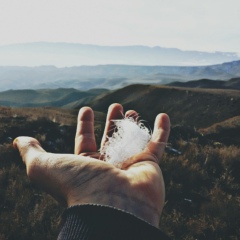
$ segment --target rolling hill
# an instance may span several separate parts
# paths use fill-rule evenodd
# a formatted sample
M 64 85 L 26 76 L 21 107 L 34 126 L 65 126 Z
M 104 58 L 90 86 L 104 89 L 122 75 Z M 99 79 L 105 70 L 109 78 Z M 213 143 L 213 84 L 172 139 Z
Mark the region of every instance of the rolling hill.
M 58 107 L 72 109 L 76 109 L 87 104 L 95 110 L 101 112 L 106 112 L 109 105 L 114 102 L 118 102 L 124 105 L 128 109 L 135 109 L 141 113 L 143 118 L 147 120 L 153 119 L 159 112 L 166 112 L 170 115 L 173 124 L 186 124 L 199 128 L 204 128 L 216 123 L 224 121 L 235 116 L 240 115 L 240 96 L 239 92 L 240 86 L 240 77 L 234 78 L 227 81 L 203 79 L 194 81 L 182 82 L 174 82 L 166 86 L 162 85 L 154 85 L 134 84 L 115 90 L 110 91 L 102 88 L 83 91 L 71 88 L 46 89 L 34 90 L 11 90 L 0 92 L 0 105 L 14 107 Z M 85 72 L 92 70 L 100 75 L 104 73 L 113 74 L 118 74 L 118 72 L 125 72 L 132 76 L 138 72 L 151 73 L 155 71 L 157 72 L 160 67 L 118 66 L 96 66 L 92 68 L 86 67 L 75 69 Z M 231 69 L 238 73 L 238 67 L 240 67 L 240 61 L 238 62 L 223 64 L 220 69 Z M 111 73 L 111 69 L 115 69 L 115 73 Z M 183 70 L 190 72 L 188 67 Z M 192 74 L 196 70 L 192 70 Z
M 173 125 L 179 124 L 182 125 L 186 125 L 198 128 L 203 128 L 208 127 L 215 123 L 223 121 L 236 116 L 240 115 L 240 95 L 238 90 L 205 89 L 198 89 L 184 88 L 160 86 L 148 85 L 144 85 L 136 84 L 138 85 L 133 85 L 111 92 L 107 93 L 103 96 L 97 97 L 92 101 L 88 103 L 93 109 L 102 112 L 106 112 L 109 105 L 114 102 L 119 102 L 127 109 L 134 109 L 141 113 L 142 118 L 148 121 L 155 118 L 158 113 L 165 112 L 170 116 Z M 77 107 L 81 107 L 81 104 Z
M 190 67 L 180 66 L 148 66 L 126 65 L 107 65 L 85 66 L 58 68 L 53 66 L 27 67 L 20 67 L 0 66 L 0 91 L 21 89 L 35 89 L 74 88 L 82 90 L 88 90 L 94 88 L 100 88 L 115 89 L 138 83 L 143 84 L 167 84 L 172 82 L 181 81 L 186 82 L 186 81 L 203 79 L 222 80 L 227 80 L 232 78 L 236 78 L 240 76 L 240 61 L 234 61 L 216 65 L 204 66 L 194 66 Z
M 159 112 L 165 112 L 169 114 L 174 125 L 176 124 L 193 126 L 197 128 L 204 128 L 216 123 L 221 122 L 233 117 L 240 115 L 240 97 L 239 90 L 223 89 L 210 89 L 211 87 L 218 86 L 224 83 L 228 88 L 239 86 L 239 79 L 234 79 L 224 82 L 218 80 L 214 86 L 215 81 L 203 80 L 186 83 L 186 87 L 163 86 L 135 84 L 117 90 L 111 91 L 104 89 L 94 89 L 86 91 L 82 91 L 74 89 L 53 89 L 31 90 L 11 90 L 0 93 L 0 105 L 14 107 L 58 107 L 72 109 L 77 109 L 83 106 L 88 105 L 97 111 L 106 113 L 109 105 L 115 102 L 123 104 L 126 109 L 134 109 L 140 112 L 143 119 L 149 121 L 155 117 Z M 199 89 L 199 86 L 204 87 Z
M 94 89 L 87 91 L 82 91 L 74 89 L 68 88 L 66 89 L 52 89 L 30 90 L 11 90 L 3 92 L 0 92 L 0 105 L 6 106 L 17 107 L 42 107 L 40 106 L 49 107 L 62 107 L 71 108 L 75 101 L 83 103 L 89 101 L 95 97 L 104 93 L 109 90 L 103 89 Z
M 227 89 L 240 90 L 240 78 L 234 78 L 227 81 L 215 80 L 204 79 L 192 81 L 184 82 L 173 82 L 169 84 L 166 85 L 170 86 L 180 87 L 191 88 L 199 88 L 218 89 Z

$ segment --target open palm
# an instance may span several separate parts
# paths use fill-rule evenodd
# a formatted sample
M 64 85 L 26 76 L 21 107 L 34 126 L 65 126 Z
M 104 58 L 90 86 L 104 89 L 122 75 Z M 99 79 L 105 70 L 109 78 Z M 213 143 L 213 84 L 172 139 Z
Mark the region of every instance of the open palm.
M 165 192 L 163 179 L 159 164 L 161 158 L 169 135 L 170 123 L 168 116 L 165 114 L 159 114 L 156 118 L 152 138 L 145 150 L 141 153 L 132 157 L 124 162 L 122 169 L 117 168 L 109 163 L 99 160 L 94 133 L 94 116 L 91 108 L 83 107 L 79 112 L 75 143 L 75 154 L 54 154 L 45 152 L 41 147 L 37 140 L 29 137 L 18 137 L 14 142 L 14 146 L 18 148 L 25 164 L 27 169 L 27 173 L 31 180 L 35 182 L 62 204 L 68 207 L 81 204 L 96 204 L 113 207 L 130 213 L 146 221 L 155 226 L 159 225 L 159 217 L 161 214 L 164 203 Z M 123 107 L 119 104 L 113 104 L 109 107 L 104 134 L 102 140 L 101 147 L 107 142 L 107 137 L 112 135 L 113 119 L 121 119 L 123 115 Z M 125 116 L 138 116 L 135 111 L 132 110 L 125 113 Z

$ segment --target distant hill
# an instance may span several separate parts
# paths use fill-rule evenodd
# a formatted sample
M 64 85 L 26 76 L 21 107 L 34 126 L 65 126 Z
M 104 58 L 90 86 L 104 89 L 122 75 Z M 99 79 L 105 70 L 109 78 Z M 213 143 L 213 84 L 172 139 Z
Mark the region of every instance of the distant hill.
M 42 89 L 40 90 L 11 90 L 3 92 L 0 92 L 0 105 L 6 106 L 17 107 L 40 107 L 44 106 L 53 107 L 73 108 L 75 101 L 82 104 L 87 101 L 87 102 L 91 100 L 95 97 L 107 91 L 106 89 L 95 89 L 87 91 L 82 91 L 74 89 Z
M 82 90 L 88 90 L 94 88 L 100 88 L 115 89 L 138 83 L 143 84 L 167 84 L 172 82 L 181 81 L 186 82 L 186 81 L 202 79 L 223 80 L 227 80 L 233 78 L 238 78 L 240 75 L 240 61 L 235 61 L 217 65 L 188 67 L 160 66 L 141 66 L 119 65 L 78 66 L 80 67 L 59 68 L 52 66 L 30 67 L 0 67 L 0 91 L 3 91 L 11 89 L 39 89 L 70 88 L 74 88 Z
M 211 52 L 189 51 L 185 51 L 175 48 L 166 48 L 158 46 L 154 47 L 140 46 L 104 46 L 81 44 L 65 43 L 34 42 L 36 43 L 29 43 L 0 46 L 0 65 L 5 66 L 30 66 L 53 65 L 59 67 L 67 67 L 85 65 L 104 65 L 108 64 L 141 65 L 145 65 L 184 66 L 207 65 L 217 64 L 239 60 L 240 58 L 237 53 L 231 52 Z
M 171 86 L 190 88 L 201 88 L 226 89 L 231 89 L 240 90 L 240 78 L 234 78 L 227 81 L 215 80 L 204 79 L 192 81 L 184 82 L 173 82 L 166 85 Z
M 200 128 L 208 127 L 215 123 L 223 121 L 235 116 L 240 115 L 240 95 L 238 90 L 195 89 L 183 88 L 146 85 L 139 85 L 133 85 L 108 93 L 103 96 L 92 101 L 88 104 L 94 109 L 101 112 L 106 112 L 109 105 L 114 102 L 119 102 L 127 109 L 135 109 L 141 114 L 142 118 L 148 121 L 155 118 L 158 113 L 165 112 L 170 116 L 173 125 L 180 124 Z
M 165 112 L 169 114 L 174 125 L 179 124 L 199 128 L 205 128 L 210 126 L 215 123 L 222 122 L 230 118 L 240 115 L 240 97 L 239 90 L 192 88 L 165 86 L 135 84 L 117 90 L 111 91 L 104 89 L 95 89 L 87 91 L 82 91 L 74 89 L 16 90 L 5 91 L 0 93 L 0 105 L 4 106 L 19 107 L 58 107 L 72 109 L 78 109 L 83 106 L 89 105 L 96 111 L 106 113 L 109 105 L 115 102 L 119 102 L 127 109 L 135 109 L 141 114 L 142 118 L 148 121 L 155 118 L 158 113 Z

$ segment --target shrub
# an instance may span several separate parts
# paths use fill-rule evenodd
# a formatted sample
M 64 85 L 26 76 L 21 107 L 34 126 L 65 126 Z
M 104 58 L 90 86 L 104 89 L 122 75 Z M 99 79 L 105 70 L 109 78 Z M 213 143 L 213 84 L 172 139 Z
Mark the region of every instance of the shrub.
M 239 226 L 240 218 L 240 178 L 238 172 L 240 165 L 240 149 L 238 145 L 213 144 L 211 140 L 202 140 L 193 128 L 188 135 L 186 132 L 190 128 L 178 127 L 171 133 L 172 145 L 183 154 L 177 155 L 166 152 L 160 164 L 163 172 L 166 186 L 166 200 L 160 227 L 164 231 L 174 239 L 182 240 L 209 239 L 213 240 L 240 239 L 240 230 Z M 0 239 L 19 239 L 56 239 L 59 229 L 63 209 L 49 196 L 44 193 L 27 178 L 24 165 L 17 151 L 13 149 L 12 144 L 8 141 L 8 137 L 14 138 L 19 135 L 27 135 L 36 137 L 47 151 L 56 152 L 73 153 L 75 126 L 58 125 L 47 118 L 28 119 L 20 116 L 11 118 L 6 116 L 0 123 L 0 211 Z M 104 126 L 103 122 L 98 121 L 96 127 L 96 138 L 99 146 Z

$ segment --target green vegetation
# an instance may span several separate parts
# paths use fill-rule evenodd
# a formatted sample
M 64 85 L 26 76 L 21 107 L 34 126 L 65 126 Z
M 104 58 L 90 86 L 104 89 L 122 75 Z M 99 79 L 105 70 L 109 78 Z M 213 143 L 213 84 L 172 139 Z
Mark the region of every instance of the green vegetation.
M 181 240 L 209 239 L 213 240 L 240 239 L 240 230 L 239 226 L 240 218 L 240 177 L 238 172 L 240 168 L 240 120 L 238 116 L 223 120 L 236 113 L 230 108 L 229 112 L 226 111 L 225 115 L 218 114 L 223 121 L 204 128 L 205 123 L 200 119 L 197 123 L 201 128 L 197 129 L 188 124 L 173 125 L 169 143 L 171 143 L 160 164 L 164 175 L 166 186 L 166 202 L 160 225 L 161 229 L 174 239 Z M 0 108 L 0 234 L 0 240 L 43 239 L 56 239 L 61 223 L 61 215 L 64 209 L 60 206 L 49 196 L 44 193 L 36 186 L 27 179 L 25 169 L 18 152 L 12 148 L 12 139 L 20 135 L 25 135 L 37 138 L 46 150 L 51 152 L 68 153 L 73 152 L 77 110 L 71 110 L 44 108 L 14 109 L 16 108 Z M 103 129 L 105 114 L 96 112 L 96 137 L 99 144 Z M 149 122 L 152 122 L 151 116 L 160 109 L 147 108 L 147 104 L 152 104 L 146 101 L 141 103 L 142 94 L 139 90 L 140 104 L 151 113 Z M 124 104 L 127 109 L 134 108 L 138 102 L 134 103 L 132 95 L 128 94 Z M 109 102 L 100 100 L 98 104 L 103 107 Z M 155 88 L 145 88 L 154 96 Z M 176 112 L 172 122 L 178 122 L 178 116 Z M 183 116 L 185 120 L 189 122 L 190 116 Z M 182 96 L 178 91 L 173 90 L 174 94 L 178 93 Z M 195 114 L 190 110 L 189 115 Z M 237 106 L 237 99 L 233 106 Z M 208 122 L 213 122 L 213 118 L 211 118 Z M 225 109 L 232 101 L 226 104 Z M 118 95 L 114 94 L 117 101 Z M 172 151 L 177 148 L 178 152 Z
M 31 90 L 27 89 L 25 90 L 9 90 L 4 92 L 0 92 L 0 105 L 15 107 L 41 107 L 45 106 L 52 107 L 61 107 L 72 108 L 72 105 L 76 104 L 76 102 L 84 103 L 89 101 L 98 95 L 109 91 L 105 89 L 99 89 L 86 91 L 82 91 L 71 88 L 59 88 L 57 89 L 49 89 Z

